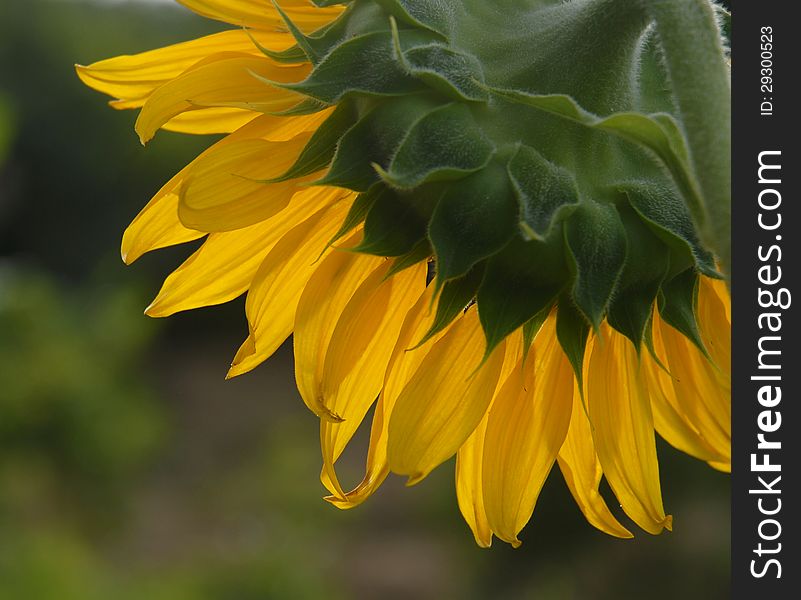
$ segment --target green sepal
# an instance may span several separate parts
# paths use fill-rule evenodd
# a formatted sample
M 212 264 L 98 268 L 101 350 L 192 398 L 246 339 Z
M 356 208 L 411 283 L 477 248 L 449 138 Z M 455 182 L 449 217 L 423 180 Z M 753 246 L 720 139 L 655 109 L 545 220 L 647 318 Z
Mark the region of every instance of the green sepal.
M 469 109 L 463 104 L 449 104 L 432 111 L 415 122 L 402 141 L 387 170 L 378 172 L 382 179 L 394 187 L 401 189 L 412 189 L 428 181 L 459 179 L 486 166 L 495 151 L 495 147 L 475 122 Z
M 313 114 L 329 108 L 332 105 L 310 98 L 305 98 L 297 104 L 285 110 L 270 113 L 271 115 L 278 116 L 299 116 Z
M 626 234 L 615 206 L 589 201 L 585 201 L 577 206 L 565 223 L 565 236 L 570 253 L 574 261 L 576 272 L 572 295 L 575 302 L 596 330 L 599 328 L 615 289 L 626 259 Z
M 345 95 L 353 93 L 376 96 L 406 95 L 420 89 L 421 84 L 407 73 L 396 59 L 391 35 L 387 30 L 357 36 L 342 43 L 325 56 L 306 79 L 298 83 L 287 84 L 279 83 L 274 84 L 332 104 L 340 101 Z
M 390 267 L 385 277 L 387 279 L 400 272 L 415 265 L 420 262 L 429 260 L 434 253 L 427 238 L 419 242 L 411 251 L 401 256 L 394 258 Z
M 524 323 L 522 328 L 523 338 L 523 363 L 525 363 L 532 345 L 536 337 L 549 315 L 553 307 L 552 305 L 548 305 L 537 313 L 536 315 Z
M 487 355 L 508 335 L 547 307 L 551 306 L 562 290 L 567 273 L 567 268 L 564 262 L 564 250 L 561 243 L 552 242 L 526 241 L 516 235 L 503 250 L 488 260 L 485 276 L 477 294 L 477 301 L 480 320 L 485 334 Z
M 572 303 L 570 298 L 562 296 L 559 301 L 557 314 L 556 331 L 558 341 L 571 365 L 581 393 L 583 397 L 583 369 L 586 346 L 590 330 L 590 324 L 580 312 Z
M 371 4 L 351 3 L 347 9 L 340 14 L 337 18 L 328 24 L 305 36 L 305 43 L 317 57 L 325 57 L 335 48 L 348 38 L 359 34 L 383 29 L 384 19 L 379 8 Z M 336 3 L 328 3 L 332 5 Z
M 402 194 L 381 185 L 379 190 L 365 220 L 363 240 L 353 251 L 382 256 L 400 256 L 408 253 L 420 242 L 426 238 L 426 225 L 436 200 L 426 193 Z
M 449 281 L 444 284 L 438 298 L 437 307 L 434 321 L 430 329 L 414 347 L 419 347 L 445 328 L 466 308 L 475 297 L 484 275 L 485 264 L 481 263 L 474 266 L 468 273 L 461 277 Z
M 262 45 L 251 33 L 249 29 L 243 28 L 244 32 L 247 34 L 251 41 L 261 53 L 279 63 L 294 64 L 306 62 L 308 58 L 304 50 L 297 45 L 288 48 L 284 50 L 278 51 L 272 50 Z
M 601 117 L 582 109 L 571 96 L 560 94 L 537 95 L 513 90 L 490 88 L 493 92 L 509 101 L 533 107 L 591 128 L 603 131 L 637 144 L 655 154 L 669 171 L 682 194 L 686 204 L 697 223 L 704 223 L 703 207 L 698 184 L 689 166 L 686 143 L 679 127 L 675 120 L 668 114 L 647 115 L 633 112 L 616 113 L 605 117 Z
M 288 30 L 295 40 L 298 46 L 309 60 L 315 65 L 319 63 L 322 55 L 318 53 L 316 49 L 312 45 L 308 43 L 308 38 L 294 23 L 275 0 L 272 0 L 272 4 L 284 22 Z
M 367 192 L 358 195 L 351 206 L 347 215 L 340 228 L 329 241 L 326 246 L 327 248 L 355 229 L 358 225 L 362 223 L 375 202 L 378 195 L 383 188 L 381 185 L 376 185 Z
M 377 4 L 384 8 L 387 12 L 406 24 L 416 27 L 422 27 L 445 38 L 447 38 L 453 26 L 453 3 L 445 2 L 438 0 L 374 0 Z
M 403 53 L 404 62 L 410 73 L 438 91 L 457 100 L 485 102 L 489 96 L 485 86 L 479 85 L 484 79 L 481 65 L 475 57 L 454 50 L 439 44 L 430 44 L 412 48 Z
M 653 306 L 662 283 L 667 276 L 670 265 L 670 257 L 665 246 L 630 206 L 622 204 L 617 208 L 625 228 L 629 253 L 619 281 L 617 291 L 608 309 L 607 318 L 608 324 L 631 340 L 639 354 L 653 311 Z
M 320 125 L 302 151 L 294 164 L 282 175 L 268 181 L 273 182 L 285 181 L 305 176 L 321 170 L 331 163 L 341 136 L 357 121 L 357 112 L 353 102 L 345 101 L 338 105 L 332 114 Z
M 671 251 L 671 271 L 667 277 L 671 277 L 683 271 L 694 263 L 701 272 L 712 277 L 720 277 L 715 267 L 713 256 L 701 246 L 687 208 L 672 188 L 665 185 L 634 183 L 619 187 L 626 194 L 629 203 L 639 215 L 655 232 Z
M 521 217 L 520 227 L 527 238 L 543 240 L 547 237 L 560 214 L 565 215 L 579 202 L 579 193 L 574 179 L 568 171 L 548 161 L 532 148 L 521 145 L 508 165 L 508 172 L 520 207 Z
M 670 375 L 670 371 L 657 354 L 653 339 L 653 313 L 646 326 L 643 338 L 643 342 L 652 358 L 660 369 L 669 375 Z
M 497 165 L 491 165 L 481 171 L 450 185 L 434 211 L 429 226 L 429 237 L 435 250 L 437 269 L 437 285 L 441 286 L 447 280 L 464 275 L 478 262 L 498 252 L 516 235 L 518 210 L 505 169 Z
M 691 268 L 662 284 L 659 296 L 658 305 L 661 318 L 669 325 L 673 327 L 690 340 L 708 359 L 709 356 L 701 337 L 696 318 L 697 295 L 698 273 Z
M 414 122 L 438 105 L 430 97 L 414 95 L 398 99 L 394 102 L 382 103 L 371 110 L 342 136 L 328 172 L 318 183 L 324 185 L 344 187 L 356 191 L 366 191 L 380 179 L 372 164 L 387 167 L 402 139 Z

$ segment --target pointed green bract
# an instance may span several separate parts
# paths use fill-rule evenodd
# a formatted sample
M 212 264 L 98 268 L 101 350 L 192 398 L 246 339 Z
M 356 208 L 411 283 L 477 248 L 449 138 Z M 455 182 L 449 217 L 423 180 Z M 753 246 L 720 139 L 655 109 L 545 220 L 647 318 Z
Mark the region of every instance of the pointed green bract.
M 437 308 L 434 321 L 430 329 L 416 345 L 418 346 L 423 344 L 450 324 L 474 299 L 484 275 L 484 264 L 474 266 L 465 276 L 451 280 L 444 284 L 438 298 Z
M 391 34 L 386 31 L 365 34 L 347 41 L 338 46 L 320 62 L 305 81 L 295 84 L 282 84 L 282 86 L 328 103 L 336 103 L 347 95 L 359 94 L 374 95 L 403 95 L 419 90 L 422 85 L 405 72 L 394 56 Z M 345 72 L 348 76 L 342 77 Z
M 402 195 L 384 186 L 375 196 L 375 200 L 366 217 L 364 225 L 364 239 L 354 250 L 360 252 L 392 257 L 404 255 L 412 250 L 415 246 L 426 238 L 426 224 L 433 208 L 432 199 L 423 194 L 411 195 Z
M 475 122 L 468 108 L 461 104 L 449 104 L 428 113 L 413 124 L 398 148 L 387 170 L 381 173 L 381 177 L 391 185 L 401 189 L 413 189 L 426 182 L 463 178 L 468 173 L 481 170 L 486 166 L 495 151 L 495 147 Z
M 696 318 L 697 294 L 698 275 L 694 269 L 689 269 L 662 285 L 658 304 L 661 318 L 668 324 L 676 329 L 689 339 L 706 355 L 707 351 L 701 337 Z
M 639 352 L 652 315 L 653 305 L 670 268 L 670 256 L 665 245 L 643 221 L 632 208 L 623 205 L 618 209 L 626 232 L 628 248 L 633 249 L 629 253 L 618 283 L 618 287 L 608 311 L 608 322 L 615 329 L 630 339 Z
M 414 47 L 405 52 L 403 56 L 404 62 L 410 73 L 440 92 L 457 100 L 461 100 L 481 102 L 488 100 L 488 93 L 483 85 L 483 74 L 480 63 L 474 57 L 453 50 L 440 44 L 432 44 L 424 46 Z
M 293 165 L 285 173 L 270 182 L 277 182 L 302 177 L 320 171 L 330 164 L 334 156 L 339 141 L 346 131 L 355 123 L 357 116 L 356 110 L 352 103 L 344 102 L 339 104 L 335 110 L 315 132 Z
M 529 352 L 536 337 L 552 310 L 552 305 L 547 305 L 530 319 L 524 323 L 522 328 L 523 338 L 523 360 L 525 364 Z
M 473 175 L 449 184 L 447 190 L 434 211 L 429 226 L 429 236 L 435 251 L 437 263 L 437 279 L 439 285 L 450 279 L 463 275 L 479 261 L 493 255 L 506 245 L 516 233 L 518 211 L 505 170 L 497 165 L 493 168 L 486 168 Z
M 479 315 L 486 337 L 486 354 L 490 352 L 508 335 L 520 327 L 545 308 L 552 305 L 563 288 L 567 270 L 564 260 L 564 250 L 557 244 L 545 243 L 514 238 L 505 249 L 488 260 L 485 276 L 477 295 Z
M 305 98 L 293 107 L 285 110 L 272 113 L 275 116 L 297 116 L 314 114 L 332 106 L 312 98 Z
M 585 350 L 590 330 L 590 324 L 572 304 L 570 298 L 564 297 L 560 300 L 557 315 L 556 330 L 557 338 L 573 369 L 575 377 L 583 395 L 583 370 Z
M 683 271 L 691 265 L 696 264 L 700 271 L 710 276 L 717 276 L 713 256 L 700 245 L 699 241 L 688 212 L 673 188 L 659 183 L 644 184 L 640 183 L 625 184 L 620 188 L 627 196 L 629 203 L 639 215 L 654 231 L 671 250 L 671 276 Z
M 366 192 L 358 195 L 351 206 L 347 215 L 340 228 L 328 243 L 328 247 L 352 231 L 364 221 L 367 215 L 374 204 L 379 194 L 382 193 L 384 188 L 380 184 L 375 186 Z
M 389 104 L 380 104 L 367 113 L 350 129 L 342 136 L 328 173 L 319 183 L 323 184 L 343 187 L 357 191 L 366 191 L 380 179 L 373 165 L 387 167 L 399 144 L 414 122 L 436 107 L 436 101 L 424 96 L 411 96 Z
M 388 271 L 386 277 L 388 278 L 400 272 L 421 262 L 429 260 L 434 253 L 427 239 L 423 239 L 413 248 L 407 253 L 394 259 L 391 266 Z
M 534 149 L 527 146 L 520 146 L 507 167 L 520 206 L 521 216 L 521 228 L 526 236 L 532 239 L 545 239 L 551 230 L 552 225 L 562 209 L 568 209 L 579 202 L 579 194 L 575 182 L 568 171 L 548 161 Z
M 616 209 L 612 206 L 591 201 L 584 201 L 577 207 L 565 225 L 567 243 L 575 265 L 576 275 L 572 293 L 574 301 L 597 331 L 614 292 L 626 259 L 627 252 L 625 231 Z

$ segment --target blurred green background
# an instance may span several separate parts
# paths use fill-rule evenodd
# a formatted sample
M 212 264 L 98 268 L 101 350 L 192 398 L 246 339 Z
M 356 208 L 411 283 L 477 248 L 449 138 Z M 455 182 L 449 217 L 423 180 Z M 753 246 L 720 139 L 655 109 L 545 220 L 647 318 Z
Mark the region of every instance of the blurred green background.
M 552 472 L 518 551 L 496 541 L 490 550 L 477 549 L 456 508 L 452 461 L 410 490 L 394 477 L 363 507 L 343 513 L 322 501 L 317 419 L 304 408 L 294 389 L 290 345 L 250 375 L 225 383 L 225 369 L 246 332 L 242 300 L 156 322 L 141 314 L 166 274 L 193 250 L 192 245 L 148 255 L 130 269 L 119 260 L 120 233 L 153 192 L 213 139 L 161 133 L 144 149 L 133 132 L 134 113 L 109 110 L 105 98 L 81 86 L 71 65 L 147 49 L 223 28 L 168 3 L 1 0 L 0 5 L 0 600 L 144 599 L 161 600 L 239 600 L 283 598 L 723 598 L 729 595 L 729 478 L 660 444 L 665 506 L 675 515 L 675 531 L 655 538 L 640 532 L 632 542 L 612 539 L 589 527 L 574 504 L 558 471 Z M 366 438 L 342 459 L 352 482 L 359 476 Z

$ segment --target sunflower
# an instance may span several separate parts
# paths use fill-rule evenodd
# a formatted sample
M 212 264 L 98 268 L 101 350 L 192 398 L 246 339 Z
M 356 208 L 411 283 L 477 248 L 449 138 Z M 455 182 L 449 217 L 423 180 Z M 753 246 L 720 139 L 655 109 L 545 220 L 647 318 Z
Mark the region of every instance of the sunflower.
M 453 0 L 354 0 L 350 1 L 180 0 L 188 9 L 238 27 L 177 45 L 77 67 L 84 83 L 115 98 L 113 108 L 140 110 L 135 129 L 144 144 L 160 129 L 199 134 L 226 133 L 160 189 L 123 234 L 122 255 L 127 264 L 151 250 L 206 237 L 199 249 L 169 276 L 146 313 L 155 317 L 226 302 L 245 294 L 249 333 L 233 359 L 228 377 L 249 372 L 294 335 L 295 377 L 303 401 L 320 420 L 323 483 L 334 506 L 350 509 L 367 499 L 392 472 L 416 483 L 455 454 L 457 503 L 478 544 L 490 546 L 493 535 L 514 545 L 532 515 L 541 487 L 556 462 L 585 519 L 611 536 L 631 537 L 598 490 L 604 477 L 627 517 L 653 535 L 673 524 L 662 505 L 655 436 L 720 470 L 730 470 L 730 333 L 728 211 L 728 77 L 715 6 L 703 0 L 652 3 L 639 0 Z M 339 480 L 336 462 L 373 407 L 371 433 L 364 478 L 353 487 Z

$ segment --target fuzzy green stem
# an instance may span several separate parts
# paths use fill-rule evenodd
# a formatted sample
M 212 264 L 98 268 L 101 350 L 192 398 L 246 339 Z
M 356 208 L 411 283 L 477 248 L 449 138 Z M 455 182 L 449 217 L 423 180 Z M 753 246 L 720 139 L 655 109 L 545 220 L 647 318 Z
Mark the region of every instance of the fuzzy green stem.
M 702 194 L 701 206 L 692 213 L 702 243 L 716 254 L 729 283 L 731 275 L 731 158 L 731 131 L 730 84 L 728 71 L 713 8 L 708 0 L 642 0 L 654 22 L 664 51 L 665 61 L 689 146 L 690 163 Z

